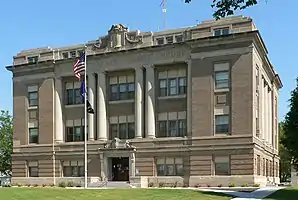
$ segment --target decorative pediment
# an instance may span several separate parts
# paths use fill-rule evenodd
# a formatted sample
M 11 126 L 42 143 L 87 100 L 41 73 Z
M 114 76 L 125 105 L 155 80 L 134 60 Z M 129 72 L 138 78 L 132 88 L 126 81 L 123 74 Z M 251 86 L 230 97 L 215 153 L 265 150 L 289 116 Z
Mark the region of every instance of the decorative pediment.
M 132 150 L 136 149 L 136 147 L 130 144 L 131 143 L 127 140 L 125 141 L 118 139 L 120 138 L 114 138 L 110 143 L 106 143 L 104 147 L 104 149 L 134 149 Z

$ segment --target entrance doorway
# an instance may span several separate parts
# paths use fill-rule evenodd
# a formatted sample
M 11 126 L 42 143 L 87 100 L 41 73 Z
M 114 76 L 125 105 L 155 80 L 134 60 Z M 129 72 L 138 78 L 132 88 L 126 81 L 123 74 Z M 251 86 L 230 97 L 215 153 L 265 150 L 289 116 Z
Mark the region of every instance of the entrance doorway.
M 115 181 L 129 181 L 129 157 L 113 157 L 112 160 L 112 180 Z

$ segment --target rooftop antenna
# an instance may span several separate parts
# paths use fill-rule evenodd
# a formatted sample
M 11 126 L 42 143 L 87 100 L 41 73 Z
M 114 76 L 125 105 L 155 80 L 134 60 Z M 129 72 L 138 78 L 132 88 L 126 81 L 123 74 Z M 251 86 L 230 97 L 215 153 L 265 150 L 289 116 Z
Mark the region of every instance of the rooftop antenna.
M 165 22 L 167 22 L 166 19 L 167 5 L 167 4 L 166 0 L 162 0 L 160 5 L 162 8 L 163 16 L 164 20 L 163 18 L 164 22 L 164 30 L 166 30 L 167 23 Z

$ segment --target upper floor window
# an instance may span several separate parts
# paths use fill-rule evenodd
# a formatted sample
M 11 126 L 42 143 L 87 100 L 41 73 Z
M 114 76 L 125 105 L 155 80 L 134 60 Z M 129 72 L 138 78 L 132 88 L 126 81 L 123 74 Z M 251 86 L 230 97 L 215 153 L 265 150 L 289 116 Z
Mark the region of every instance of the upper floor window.
M 39 136 L 38 132 L 38 128 L 36 127 L 32 128 L 29 128 L 29 144 L 38 144 L 38 134 Z
M 167 44 L 172 44 L 173 42 L 173 36 L 167 36 L 166 38 Z
M 78 82 L 68 82 L 70 83 L 66 83 L 66 105 L 72 105 L 83 104 L 83 100 L 80 94 L 80 83 Z
M 222 89 L 229 88 L 229 72 L 227 71 L 219 71 L 215 72 L 215 88 L 218 89 Z
M 30 56 L 32 57 L 27 57 L 28 62 L 29 64 L 33 64 L 38 62 L 38 56 Z
M 183 40 L 183 36 L 181 35 L 176 35 L 175 38 L 176 42 L 182 42 Z
M 168 157 L 164 158 L 157 158 L 156 161 L 156 166 L 157 176 L 182 176 L 184 175 L 183 160 L 182 158 L 177 158 Z
M 173 112 L 169 113 L 160 113 L 158 116 L 158 130 L 157 137 L 182 137 L 186 136 L 187 129 L 186 126 L 186 112 Z
M 134 76 L 132 75 L 128 75 L 126 76 L 111 76 L 109 79 L 110 83 L 109 88 L 110 86 L 110 92 L 109 99 L 110 101 L 127 100 L 131 100 L 135 98 L 135 83 Z
M 27 162 L 28 176 L 29 177 L 38 177 L 39 175 L 39 171 L 38 162 L 36 161 L 30 161 L 32 162 Z
M 115 116 L 110 118 L 110 126 L 109 139 L 111 140 L 115 138 L 124 139 L 133 139 L 135 136 L 135 123 L 133 118 L 135 118 L 132 116 Z
M 162 71 L 158 73 L 159 87 L 159 95 L 160 97 L 171 96 L 183 95 L 186 94 L 187 90 L 187 84 L 186 71 L 183 67 L 183 69 L 178 69 L 172 70 Z
M 75 51 L 70 51 L 70 57 L 73 58 L 77 57 L 77 52 Z
M 29 86 L 28 89 L 28 101 L 29 107 L 39 106 L 38 105 L 38 86 Z
M 158 45 L 163 45 L 164 43 L 164 38 L 163 37 L 161 38 L 157 38 L 156 41 Z
M 224 28 L 220 29 L 215 29 L 214 32 L 214 36 L 227 35 L 231 32 L 230 31 L 229 28 Z
M 63 59 L 65 59 L 69 58 L 69 52 L 63 52 L 62 55 Z
M 73 142 L 84 141 L 84 119 L 80 119 L 76 120 L 67 120 L 66 123 L 66 129 L 65 142 Z
M 215 133 L 229 133 L 229 115 L 216 115 L 215 118 Z
M 229 157 L 221 157 L 215 156 L 214 161 L 215 176 L 216 175 L 225 176 L 230 175 L 230 161 Z
M 84 175 L 84 162 L 82 161 L 63 161 L 63 177 L 83 177 Z

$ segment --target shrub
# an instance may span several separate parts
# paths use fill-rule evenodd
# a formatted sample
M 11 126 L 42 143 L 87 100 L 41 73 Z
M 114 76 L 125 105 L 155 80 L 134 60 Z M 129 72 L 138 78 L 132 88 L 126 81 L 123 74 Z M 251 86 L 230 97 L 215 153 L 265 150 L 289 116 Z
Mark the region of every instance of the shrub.
M 178 186 L 178 182 L 176 181 L 173 185 L 174 189 L 175 188 Z
M 260 187 L 260 184 L 253 184 L 253 187 Z
M 207 184 L 207 187 L 211 187 L 210 184 Z
M 65 182 L 61 182 L 57 185 L 60 187 L 66 188 L 64 187 L 66 187 L 66 183 Z
M 38 184 L 34 184 L 33 187 L 38 187 L 39 185 Z
M 46 184 L 42 184 L 42 187 L 46 187 L 47 185 Z
M 31 184 L 26 184 L 27 187 L 31 187 Z
M 219 184 L 218 187 L 221 188 L 222 186 L 222 184 Z
M 77 184 L 71 181 L 67 182 L 67 187 L 75 187 Z
M 81 184 L 77 183 L 76 186 L 77 187 L 81 187 Z
M 231 183 L 230 182 L 229 187 L 236 187 L 235 183 Z
M 154 185 L 154 183 L 153 182 L 149 182 L 148 185 L 148 187 L 153 187 Z
M 248 184 L 245 184 L 241 185 L 241 187 L 249 187 L 249 185 Z
M 17 183 L 16 186 L 21 187 L 25 186 L 21 183 Z
M 159 186 L 160 188 L 165 186 L 165 183 L 161 182 L 160 181 Z
M 48 185 L 51 187 L 55 187 L 55 185 L 53 184 Z

